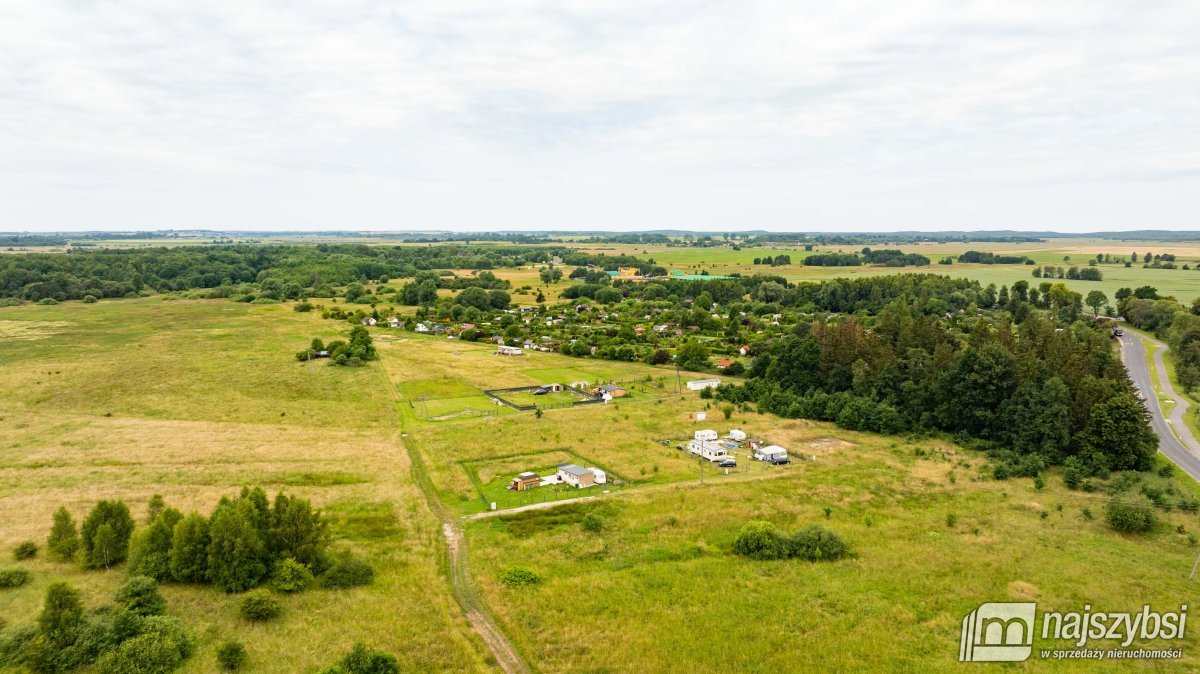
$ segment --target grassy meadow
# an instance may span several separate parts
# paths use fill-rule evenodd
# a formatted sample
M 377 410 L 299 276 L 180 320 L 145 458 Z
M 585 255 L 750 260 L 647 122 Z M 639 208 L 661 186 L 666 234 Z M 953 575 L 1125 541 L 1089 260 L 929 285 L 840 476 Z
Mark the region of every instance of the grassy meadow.
M 222 495 L 234 495 L 245 484 L 309 498 L 332 519 L 335 548 L 350 548 L 367 556 L 377 566 L 376 584 L 346 592 L 316 590 L 283 599 L 286 615 L 276 623 L 252 626 L 237 618 L 237 598 L 206 587 L 165 585 L 170 612 L 181 616 L 198 639 L 198 650 L 183 672 L 215 672 L 214 644 L 236 637 L 246 643 L 255 672 L 315 672 L 361 641 L 396 654 L 407 671 L 489 671 L 483 646 L 467 626 L 438 570 L 438 526 L 411 480 L 394 404 L 378 368 L 333 368 L 321 363 L 299 364 L 292 356 L 315 335 L 328 339 L 348 331 L 347 326 L 278 306 L 248 306 L 225 301 L 166 301 L 154 298 L 85 304 L 0 308 L 0 441 L 0 548 L 6 556 L 16 543 L 30 538 L 44 545 L 53 511 L 64 503 L 80 522 L 97 499 L 124 498 L 140 521 L 150 496 L 160 492 L 172 506 L 207 513 Z M 81 588 L 88 606 L 109 600 L 124 578 L 124 570 L 86 571 L 40 557 L 30 565 L 34 581 L 21 589 L 0 591 L 0 614 L 10 625 L 35 619 L 47 584 L 62 578 Z
M 282 599 L 286 613 L 278 622 L 252 626 L 237 617 L 237 597 L 202 587 L 165 585 L 169 607 L 197 637 L 198 649 L 183 672 L 215 672 L 214 645 L 236 637 L 249 648 L 253 672 L 316 672 L 360 641 L 397 655 L 405 672 L 497 671 L 486 648 L 467 623 L 446 584 L 440 527 L 413 480 L 402 438 L 418 454 L 442 503 L 456 516 L 481 514 L 490 500 L 508 508 L 583 495 L 598 498 L 513 514 L 463 520 L 475 582 L 493 614 L 535 671 L 571 673 L 956 671 L 961 617 L 984 601 L 1035 600 L 1043 610 L 1139 610 L 1144 602 L 1161 611 L 1195 604 L 1196 584 L 1188 580 L 1200 518 L 1176 511 L 1147 536 L 1118 536 L 1102 522 L 1105 495 L 1066 490 L 1053 470 L 1040 490 L 1027 479 L 992 481 L 982 456 L 944 441 L 891 438 L 845 431 L 828 424 L 716 409 L 693 392 L 677 391 L 674 370 L 535 352 L 519 357 L 496 356 L 493 346 L 375 328 L 380 361 L 361 368 L 337 368 L 292 357 L 314 337 L 340 338 L 350 326 L 278 305 L 151 299 L 0 308 L 0 550 L 6 555 L 21 540 L 44 542 L 53 510 L 64 503 L 80 521 L 100 498 L 123 498 L 139 518 L 155 492 L 180 509 L 208 511 L 219 497 L 255 484 L 312 499 L 332 521 L 335 548 L 352 548 L 376 564 L 376 583 L 349 592 L 311 591 Z M 838 562 L 750 561 L 729 552 L 739 527 L 753 519 L 766 519 L 789 531 L 817 521 L 844 536 L 854 555 Z M 541 417 L 497 407 L 481 393 L 486 389 L 577 381 L 625 381 L 635 395 L 603 405 L 547 410 Z M 35 619 L 47 583 L 64 578 L 82 589 L 88 606 L 108 600 L 124 578 L 124 570 L 88 571 L 38 557 L 29 586 L 0 591 L 0 614 L 10 625 Z M 738 429 L 791 450 L 792 465 L 769 467 L 738 451 L 738 468 L 726 472 L 675 448 L 699 428 Z M 600 467 L 624 484 L 617 488 L 516 494 L 503 487 L 523 469 L 547 473 L 564 460 Z M 1170 663 L 1039 662 L 1035 657 L 1012 671 L 1173 671 L 1200 667 L 1200 640 L 1192 629 L 1181 643 L 1185 659 Z M 499 580 L 513 566 L 533 570 L 542 582 L 514 589 Z M 604 520 L 602 532 L 583 531 L 583 517 L 594 511 Z M 709 421 L 693 422 L 692 413 L 708 408 Z

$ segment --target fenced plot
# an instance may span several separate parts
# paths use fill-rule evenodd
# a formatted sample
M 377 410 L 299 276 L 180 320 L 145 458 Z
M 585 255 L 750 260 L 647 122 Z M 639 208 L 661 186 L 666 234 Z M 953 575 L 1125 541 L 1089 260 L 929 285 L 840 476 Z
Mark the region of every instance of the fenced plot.
M 447 421 L 456 419 L 514 413 L 511 409 L 498 405 L 482 391 L 463 379 L 452 377 L 403 382 L 400 387 L 407 401 L 417 418 L 426 421 Z
M 530 386 L 488 390 L 483 392 L 486 396 L 514 410 L 521 411 L 531 411 L 538 408 L 551 409 L 581 405 L 603 403 L 603 399 L 571 386 L 559 385 L 557 389 L 549 390 L 544 386 Z
M 607 468 L 569 449 L 557 449 L 475 460 L 467 460 L 459 462 L 468 479 L 477 492 L 478 498 L 462 503 L 463 513 L 467 514 L 489 510 L 491 503 L 496 503 L 499 510 L 546 502 L 572 499 L 630 488 L 625 480 Z M 607 480 L 605 484 L 580 489 L 566 484 L 553 484 L 535 487 L 526 491 L 515 491 L 507 488 L 519 473 L 531 471 L 543 477 L 556 475 L 558 464 L 573 463 L 580 466 L 598 468 L 606 472 Z

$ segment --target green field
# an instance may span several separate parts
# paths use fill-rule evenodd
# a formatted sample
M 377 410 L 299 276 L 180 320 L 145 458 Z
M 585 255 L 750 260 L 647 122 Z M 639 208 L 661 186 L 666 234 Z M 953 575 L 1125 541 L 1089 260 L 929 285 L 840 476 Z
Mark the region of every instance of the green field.
M 285 613 L 278 622 L 252 626 L 237 618 L 237 598 L 209 588 L 169 584 L 164 590 L 172 614 L 180 616 L 198 643 L 183 672 L 216 672 L 214 645 L 233 637 L 247 644 L 255 672 L 318 672 L 359 640 L 397 655 L 405 672 L 497 672 L 496 662 L 459 607 L 448 583 L 441 521 L 422 496 L 417 480 L 425 480 L 452 517 L 483 511 L 486 499 L 504 507 L 531 505 L 540 497 L 599 496 L 542 510 L 463 521 L 474 584 L 503 631 L 537 672 L 671 672 L 956 671 L 961 617 L 984 601 L 1035 601 L 1045 610 L 1175 609 L 1196 593 L 1190 571 L 1200 518 L 1170 511 L 1148 536 L 1115 535 L 1102 521 L 1106 494 L 1067 490 L 1054 470 L 1040 490 L 1028 479 L 993 481 L 985 456 L 944 441 L 891 438 L 842 430 L 828 424 L 737 411 L 726 421 L 692 391 L 673 395 L 675 372 L 642 364 L 579 360 L 548 352 L 504 359 L 488 345 L 375 330 L 381 360 L 356 369 L 293 358 L 312 338 L 343 338 L 348 326 L 276 305 L 147 299 L 0 308 L 0 547 L 6 555 L 21 540 L 44 541 L 53 510 L 64 503 L 80 520 L 98 498 L 124 498 L 139 517 L 155 492 L 183 511 L 209 509 L 218 498 L 255 483 L 311 499 L 331 520 L 333 546 L 358 551 L 378 569 L 375 584 L 350 591 L 315 590 L 281 598 Z M 575 375 L 644 383 L 647 396 L 528 415 L 458 416 L 452 424 L 425 420 L 413 400 L 457 410 L 485 389 L 575 380 Z M 729 549 L 741 525 L 758 518 L 791 530 L 816 521 L 843 535 L 854 555 L 838 562 L 750 561 Z M 110 599 L 125 571 L 90 571 L 40 558 L 22 564 L 35 575 L 29 586 L 0 591 L 0 616 L 10 625 L 35 619 L 47 584 L 64 579 L 81 588 L 89 607 Z M 741 429 L 811 459 L 776 468 L 744 459 L 728 475 L 674 447 L 700 428 Z M 503 488 L 521 470 L 549 471 L 563 459 L 600 467 L 626 482 L 624 490 L 514 493 Z M 1184 658 L 1170 663 L 1104 663 L 1100 670 L 1186 671 L 1200 666 L 1200 639 L 1191 630 L 1180 643 Z M 1030 661 L 1011 671 L 1096 671 L 1095 663 Z M 512 566 L 533 570 L 542 582 L 514 589 L 499 581 Z M 588 512 L 601 517 L 601 532 L 582 529 Z M 711 420 L 697 425 L 689 415 L 708 406 Z
M 875 248 L 895 248 L 929 257 L 933 263 L 926 267 L 887 268 L 870 266 L 850 267 L 806 267 L 801 262 L 809 253 L 799 246 L 751 247 L 736 251 L 729 247 L 700 248 L 633 245 L 629 244 L 601 244 L 580 246 L 592 252 L 637 255 L 672 269 L 693 273 L 703 270 L 713 274 L 739 273 L 745 275 L 762 274 L 781 275 L 793 281 L 800 281 L 912 272 L 935 273 L 978 280 L 981 284 L 1009 285 L 1022 279 L 1035 286 L 1043 280 L 1032 277 L 1032 267 L 1024 265 L 936 264 L 943 257 L 973 250 L 1029 256 L 1039 265 L 1083 266 L 1099 252 L 1126 258 L 1133 252 L 1171 253 L 1177 256 L 1176 265 L 1190 264 L 1191 270 L 1143 268 L 1140 262 L 1128 268 L 1116 263 L 1098 265 L 1104 276 L 1102 282 L 1062 280 L 1070 289 L 1085 294 L 1099 288 L 1113 301 L 1116 290 L 1123 287 L 1155 286 L 1162 295 L 1173 295 L 1186 305 L 1200 295 L 1200 243 L 1169 241 L 1120 241 L 1078 238 L 1063 238 L 1037 243 L 936 243 L 871 246 Z M 794 263 L 782 266 L 754 265 L 752 259 L 788 253 Z M 861 246 L 817 246 L 814 252 L 856 252 Z

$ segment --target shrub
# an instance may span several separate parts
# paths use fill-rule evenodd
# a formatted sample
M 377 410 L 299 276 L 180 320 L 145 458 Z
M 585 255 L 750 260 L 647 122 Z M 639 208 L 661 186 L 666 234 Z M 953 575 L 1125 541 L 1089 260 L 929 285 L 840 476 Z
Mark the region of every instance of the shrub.
M 1105 520 L 1113 529 L 1123 532 L 1146 532 L 1151 530 L 1157 522 L 1157 516 L 1152 501 L 1144 495 L 1118 494 L 1110 498 L 1105 507 Z
M 341 589 L 370 584 L 374 577 L 374 570 L 369 563 L 352 555 L 349 551 L 345 551 L 332 557 L 329 566 L 321 576 L 320 580 L 321 586 L 330 589 Z
M 276 564 L 271 581 L 271 585 L 276 591 L 290 593 L 303 591 L 312 585 L 314 578 L 308 567 L 289 557 L 282 560 Z
M 237 642 L 226 642 L 217 647 L 217 663 L 227 672 L 234 672 L 246 666 L 246 647 Z
M 589 512 L 583 518 L 581 526 L 584 531 L 595 533 L 603 532 L 604 526 L 604 522 L 602 517 L 597 513 L 593 512 Z
M 368 648 L 361 643 L 356 643 L 351 651 L 340 663 L 342 668 L 349 674 L 399 674 L 400 669 L 396 658 L 390 654 Z
M 846 545 L 839 535 L 816 524 L 811 524 L 795 533 L 790 541 L 790 556 L 812 561 L 831 560 L 839 559 L 847 554 L 848 550 Z
M 95 669 L 100 674 L 127 674 L 135 672 L 141 674 L 165 674 L 174 670 L 191 655 L 193 645 L 190 637 L 184 630 L 176 618 L 164 616 L 153 616 L 146 619 L 141 633 L 120 643 L 116 648 L 105 653 L 97 660 Z
M 500 573 L 500 582 L 505 585 L 511 587 L 517 587 L 533 585 L 541 582 L 541 577 L 533 571 L 527 568 L 521 567 L 509 567 Z
M 161 615 L 166 612 L 166 602 L 159 591 L 158 584 L 153 578 L 142 576 L 133 576 L 126 581 L 115 597 L 116 602 L 124 609 L 134 614 L 144 616 Z
M 30 573 L 27 569 L 16 567 L 11 568 L 0 569 L 0 588 L 10 588 L 22 586 L 30 580 Z
M 97 302 L 97 298 L 93 295 L 85 295 L 82 299 L 83 303 L 88 303 L 88 304 Z
M 786 558 L 789 554 L 789 545 L 787 539 L 773 524 L 763 521 L 752 521 L 743 526 L 734 543 L 733 550 L 737 554 L 759 560 L 770 560 Z
M 36 556 L 38 549 L 37 544 L 32 541 L 24 541 L 16 546 L 14 549 L 13 554 L 14 559 L 18 561 L 30 559 Z
M 53 305 L 57 305 L 58 303 L 57 299 L 47 297 L 42 299 L 37 303 L 40 305 L 47 305 L 45 306 Z
M 217 650 L 217 660 L 222 669 L 226 671 L 236 671 L 242 669 L 245 665 L 247 661 L 247 654 L 245 648 L 241 643 L 231 640 L 220 645 Z
M 282 613 L 282 605 L 265 590 L 257 590 L 249 593 L 243 598 L 240 604 L 240 613 L 243 618 L 252 622 L 266 622 L 276 618 Z

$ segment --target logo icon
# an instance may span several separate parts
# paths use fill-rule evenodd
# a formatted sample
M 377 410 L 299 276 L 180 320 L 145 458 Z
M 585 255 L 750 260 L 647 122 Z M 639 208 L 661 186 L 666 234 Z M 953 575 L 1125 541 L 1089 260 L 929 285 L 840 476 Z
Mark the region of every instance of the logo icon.
M 1017 662 L 1026 660 L 1031 654 L 1036 607 L 1036 603 L 985 603 L 963 618 L 960 642 L 959 662 Z

